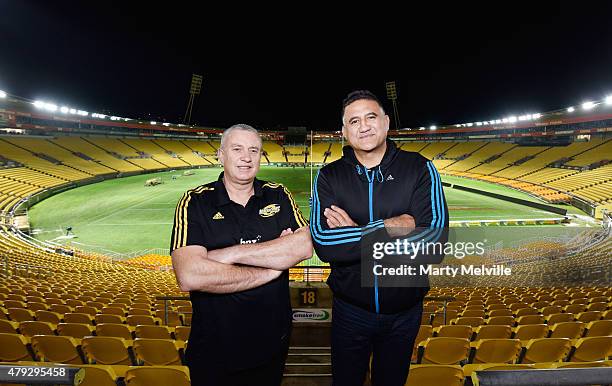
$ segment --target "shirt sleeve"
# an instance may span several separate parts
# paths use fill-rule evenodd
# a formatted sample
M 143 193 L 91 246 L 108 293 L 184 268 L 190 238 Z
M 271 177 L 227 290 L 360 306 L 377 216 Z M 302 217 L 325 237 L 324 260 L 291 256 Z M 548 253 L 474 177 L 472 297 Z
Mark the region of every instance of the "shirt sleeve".
M 202 215 L 199 211 L 198 201 L 194 199 L 195 193 L 189 190 L 182 196 L 177 205 L 175 212 L 170 247 L 170 253 L 179 248 L 190 245 L 199 245 L 205 247 L 204 232 L 204 228 L 202 222 Z
M 362 240 L 364 236 L 371 233 L 384 228 L 384 220 L 379 220 L 373 221 L 364 226 L 348 227 L 342 227 L 330 229 L 323 213 L 323 210 L 337 204 L 333 188 L 329 183 L 323 173 L 320 170 L 314 181 L 312 202 L 311 207 L 311 224 L 310 228 L 313 241 L 314 248 L 319 258 L 324 262 L 337 263 L 352 263 L 360 261 L 362 252 Z
M 290 208 L 289 212 L 289 223 L 292 230 L 295 231 L 295 230 L 303 227 L 308 226 L 308 221 L 304 217 L 300 209 L 289 190 L 285 186 L 281 185 L 281 195 L 282 205 L 283 209 Z

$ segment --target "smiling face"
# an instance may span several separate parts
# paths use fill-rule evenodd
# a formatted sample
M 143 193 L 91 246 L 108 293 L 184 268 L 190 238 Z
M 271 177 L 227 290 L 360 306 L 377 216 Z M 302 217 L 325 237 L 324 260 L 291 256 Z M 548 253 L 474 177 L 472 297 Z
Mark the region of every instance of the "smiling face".
M 262 151 L 262 142 L 259 136 L 251 131 L 239 130 L 232 130 L 225 139 L 223 146 L 219 150 L 218 157 L 224 169 L 224 178 L 234 183 L 243 184 L 252 183 L 259 170 Z
M 359 99 L 346 106 L 344 110 L 343 119 L 343 134 L 352 148 L 356 151 L 369 152 L 380 149 L 384 146 L 389 126 L 389 118 L 381 107 L 376 101 L 367 99 Z

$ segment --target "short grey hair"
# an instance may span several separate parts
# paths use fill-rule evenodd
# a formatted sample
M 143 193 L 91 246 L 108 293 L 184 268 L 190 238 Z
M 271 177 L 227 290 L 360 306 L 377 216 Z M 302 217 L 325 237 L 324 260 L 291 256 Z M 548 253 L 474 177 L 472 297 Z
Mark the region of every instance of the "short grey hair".
M 247 124 L 239 123 L 240 124 L 235 124 L 228 128 L 224 130 L 222 134 L 220 146 L 220 148 L 223 148 L 227 138 L 231 132 L 235 130 L 239 130 L 251 132 L 255 134 L 259 137 L 260 141 L 263 146 L 263 141 L 260 136 L 258 131 L 253 127 Z

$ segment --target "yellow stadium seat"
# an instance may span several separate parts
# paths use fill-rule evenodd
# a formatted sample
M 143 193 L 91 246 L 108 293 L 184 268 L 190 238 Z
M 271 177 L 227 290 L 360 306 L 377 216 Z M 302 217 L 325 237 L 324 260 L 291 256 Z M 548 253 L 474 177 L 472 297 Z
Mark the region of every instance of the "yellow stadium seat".
M 26 321 L 34 321 L 35 319 L 35 314 L 33 311 L 23 308 L 9 308 L 7 309 L 9 317 L 13 321 L 19 322 Z
M 35 360 L 28 349 L 29 339 L 20 334 L 0 333 L 0 361 L 8 362 L 27 361 Z
M 138 338 L 134 340 L 133 345 L 134 352 L 138 363 L 150 366 L 182 365 L 182 353 L 184 349 L 184 342 L 167 339 L 154 339 Z
M 445 364 L 457 364 L 461 362 L 467 361 L 470 348 L 470 342 L 466 339 L 447 337 L 432 337 L 423 342 L 419 346 L 419 354 L 418 363 Z
M 559 313 L 557 314 L 553 314 L 549 315 L 546 319 L 547 323 L 549 326 L 557 323 L 566 322 L 570 322 L 575 320 L 574 315 L 575 314 L 569 313 Z
M 57 313 L 61 315 L 68 313 L 74 312 L 74 308 L 64 304 L 51 304 L 48 311 L 56 312 Z
M 486 325 L 477 327 L 474 331 L 476 335 L 474 340 L 487 339 L 509 339 L 512 334 L 512 328 L 508 325 Z
M 172 339 L 171 332 L 172 334 L 171 328 L 164 326 L 139 325 L 138 325 L 135 328 L 135 334 L 137 338 L 163 339 Z
M 598 320 L 588 323 L 586 337 L 601 336 L 612 336 L 612 320 Z
M 130 352 L 131 348 L 131 341 L 127 341 L 121 338 L 114 337 L 92 336 L 83 338 L 82 343 L 82 348 L 85 355 L 89 362 L 92 363 L 110 365 L 135 365 L 134 361 Z
M 459 386 L 463 385 L 464 379 L 462 368 L 460 366 L 442 365 L 411 365 L 407 381 L 405 386 L 438 386 L 442 385 L 449 386 Z
M 128 324 L 132 326 L 141 325 L 159 325 L 161 321 L 158 319 L 150 315 L 128 315 L 126 320 Z
M 186 341 L 189 339 L 190 331 L 190 327 L 188 326 L 178 326 L 176 327 L 175 328 L 175 338 L 178 340 Z
M 550 326 L 550 337 L 555 338 L 566 338 L 573 339 L 581 337 L 586 327 L 585 323 L 579 322 L 561 322 Z
M 544 338 L 542 339 L 533 339 L 528 342 L 525 347 L 525 351 L 519 363 L 557 362 L 564 360 L 568 355 L 572 346 L 571 340 L 566 338 Z
M 522 350 L 521 341 L 517 339 L 483 339 L 472 343 L 472 346 L 475 350 L 471 363 L 512 363 L 516 361 Z
M 441 337 L 453 337 L 466 339 L 471 340 L 473 334 L 472 327 L 467 325 L 445 325 L 436 328 L 436 336 Z
M 92 324 L 70 323 L 59 323 L 57 326 L 58 335 L 63 336 L 67 336 L 79 339 L 81 339 L 85 337 L 94 335 L 95 328 Z
M 586 311 L 578 314 L 575 319 L 581 322 L 588 323 L 596 320 L 600 320 L 602 315 L 602 311 Z
M 124 316 L 117 315 L 113 314 L 96 314 L 94 319 L 95 319 L 96 324 L 102 324 L 106 323 L 117 324 L 124 324 L 126 320 Z
M 549 331 L 549 327 L 545 324 L 529 324 L 525 325 L 520 325 L 515 328 L 515 333 L 514 338 L 522 340 L 526 340 L 544 338 L 548 336 Z
M 93 316 L 83 313 L 68 313 L 64 314 L 64 322 L 69 323 L 89 324 L 93 324 Z
M 101 323 L 96 325 L 96 336 L 117 337 L 122 338 L 126 340 L 133 340 L 133 327 L 124 324 L 110 323 Z
M 503 316 L 509 317 L 513 317 L 513 313 L 511 310 L 504 308 L 502 309 L 494 309 L 489 311 L 489 318 Z
M 42 361 L 63 363 L 72 364 L 84 364 L 83 360 L 78 351 L 79 343 L 77 339 L 69 337 L 60 336 L 36 335 L 31 338 L 32 348 L 36 356 Z
M 575 348 L 570 358 L 570 361 L 575 362 L 589 362 L 603 360 L 607 360 L 612 354 L 612 336 L 606 336 L 604 337 L 592 337 L 577 339 L 574 344 Z
M 484 324 L 484 318 L 482 317 L 459 317 L 457 318 L 452 320 L 450 324 L 459 325 L 467 325 L 472 327 L 476 327 L 481 325 Z
M 99 365 L 76 365 L 73 367 L 78 367 L 85 370 L 85 375 L 82 382 L 78 386 L 116 386 L 118 381 L 120 377 L 117 373 L 117 366 L 103 365 Z
M 127 386 L 148 386 L 157 384 L 162 385 L 185 386 L 190 386 L 190 381 L 188 368 L 185 366 L 146 366 L 144 367 L 132 367 L 125 373 L 125 382 Z
M 15 334 L 19 333 L 19 324 L 20 323 L 11 321 L 5 320 L 0 320 L 0 333 Z
M 26 337 L 32 337 L 35 335 L 55 335 L 56 325 L 52 324 L 48 322 L 34 321 L 25 321 L 20 323 L 19 327 L 19 331 Z
M 545 317 L 540 315 L 526 315 L 520 317 L 516 319 L 517 325 L 542 324 L 545 323 Z
M 39 311 L 35 311 L 35 316 L 37 321 L 47 322 L 51 323 L 56 324 L 56 325 L 62 321 L 63 316 L 59 313 L 47 310 L 37 310 Z

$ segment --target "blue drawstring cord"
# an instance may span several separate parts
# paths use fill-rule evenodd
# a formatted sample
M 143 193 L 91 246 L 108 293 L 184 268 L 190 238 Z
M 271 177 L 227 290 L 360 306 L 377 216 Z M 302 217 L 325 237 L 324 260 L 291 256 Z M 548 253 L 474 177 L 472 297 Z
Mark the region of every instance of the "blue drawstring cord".
M 384 181 L 384 176 L 381 170 L 381 169 L 380 165 L 378 168 L 377 178 L 380 183 L 383 183 Z

